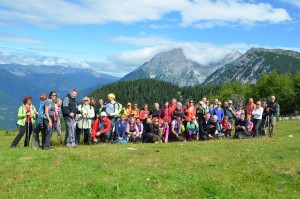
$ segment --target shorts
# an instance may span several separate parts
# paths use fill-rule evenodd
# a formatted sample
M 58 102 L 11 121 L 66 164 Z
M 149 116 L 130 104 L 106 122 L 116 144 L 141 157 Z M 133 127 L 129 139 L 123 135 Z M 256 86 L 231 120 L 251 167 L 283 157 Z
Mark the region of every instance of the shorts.
M 270 116 L 269 119 L 269 125 L 273 125 L 274 126 L 276 124 L 277 118 L 276 116 Z

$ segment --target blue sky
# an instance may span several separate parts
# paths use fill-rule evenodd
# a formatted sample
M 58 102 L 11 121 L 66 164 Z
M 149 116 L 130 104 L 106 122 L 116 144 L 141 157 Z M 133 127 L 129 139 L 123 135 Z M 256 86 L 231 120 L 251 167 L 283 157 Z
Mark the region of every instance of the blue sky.
M 300 51 L 300 0 L 294 0 L 198 0 L 112 0 L 108 1 L 100 0 L 53 0 L 49 1 L 39 0 L 26 0 L 26 4 L 21 0 L 0 0 L 0 63 L 13 63 L 43 65 L 51 65 L 58 64 L 64 66 L 86 67 L 102 72 L 118 76 L 122 76 L 149 60 L 157 53 L 177 47 L 183 48 L 187 57 L 205 65 L 216 62 L 232 51 L 237 50 L 244 53 L 252 47 L 278 48 L 289 49 Z

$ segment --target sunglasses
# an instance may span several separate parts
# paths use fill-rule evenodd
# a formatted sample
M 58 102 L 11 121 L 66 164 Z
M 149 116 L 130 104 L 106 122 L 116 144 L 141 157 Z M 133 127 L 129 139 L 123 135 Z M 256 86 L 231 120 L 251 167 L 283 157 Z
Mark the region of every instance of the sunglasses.
M 83 101 L 87 101 L 89 100 L 85 100 Z
M 55 93 L 54 95 L 50 95 L 53 96 L 57 96 Z

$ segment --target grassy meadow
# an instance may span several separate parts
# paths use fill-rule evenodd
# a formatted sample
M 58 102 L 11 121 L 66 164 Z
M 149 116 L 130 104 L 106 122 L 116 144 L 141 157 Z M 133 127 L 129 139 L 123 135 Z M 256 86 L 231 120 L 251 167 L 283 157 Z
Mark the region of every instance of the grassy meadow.
M 216 140 L 204 142 L 194 142 L 159 144 L 129 144 L 81 146 L 74 149 L 57 146 L 51 151 L 44 151 L 37 149 L 23 147 L 23 139 L 15 150 L 9 148 L 17 132 L 0 132 L 0 198 L 132 198 L 300 198 L 300 121 L 278 122 L 274 139 L 267 138 L 240 140 Z M 57 138 L 55 133 L 53 139 Z M 137 150 L 128 150 L 132 148 Z

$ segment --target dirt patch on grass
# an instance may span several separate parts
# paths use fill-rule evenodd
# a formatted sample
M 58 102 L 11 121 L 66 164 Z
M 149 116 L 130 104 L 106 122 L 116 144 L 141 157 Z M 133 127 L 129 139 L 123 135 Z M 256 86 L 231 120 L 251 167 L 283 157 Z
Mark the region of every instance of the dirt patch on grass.
M 31 157 L 23 157 L 18 160 L 23 161 L 31 160 L 33 158 Z

